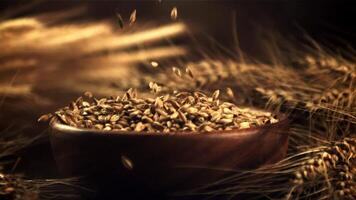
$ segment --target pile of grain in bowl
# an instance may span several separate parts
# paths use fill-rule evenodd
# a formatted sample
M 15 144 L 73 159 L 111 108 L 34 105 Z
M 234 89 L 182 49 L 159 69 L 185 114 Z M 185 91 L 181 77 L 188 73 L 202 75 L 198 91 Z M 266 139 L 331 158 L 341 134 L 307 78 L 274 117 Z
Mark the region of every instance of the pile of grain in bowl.
M 68 106 L 57 111 L 54 115 L 50 114 L 41 116 L 38 121 L 47 120 L 58 120 L 63 123 L 74 127 L 94 129 L 109 131 L 114 130 L 124 131 L 147 132 L 180 132 L 184 131 L 203 132 L 208 132 L 218 130 L 225 130 L 249 128 L 278 122 L 278 119 L 269 112 L 261 111 L 248 108 L 241 108 L 232 103 L 226 102 L 219 100 L 219 90 L 217 90 L 210 96 L 200 92 L 175 92 L 154 98 L 139 98 L 134 90 L 130 89 L 122 96 L 97 99 L 93 97 L 91 93 L 86 92 L 83 97 L 80 97 Z

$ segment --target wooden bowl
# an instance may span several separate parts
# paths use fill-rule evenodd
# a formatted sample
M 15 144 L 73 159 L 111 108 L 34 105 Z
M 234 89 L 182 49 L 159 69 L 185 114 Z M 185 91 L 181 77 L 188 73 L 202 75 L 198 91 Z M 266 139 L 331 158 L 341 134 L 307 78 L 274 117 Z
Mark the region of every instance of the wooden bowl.
M 279 122 L 257 127 L 237 130 L 223 131 L 218 131 L 207 133 L 188 132 L 178 133 L 145 133 L 137 132 L 103 131 L 91 129 L 81 129 L 72 127 L 56 122 L 52 123 L 50 137 L 54 155 L 59 171 L 66 176 L 80 176 L 85 177 L 99 187 L 106 187 L 110 184 L 131 185 L 153 191 L 178 191 L 189 189 L 207 184 L 227 175 L 227 171 L 221 169 L 250 169 L 278 161 L 285 156 L 288 144 L 288 136 L 287 131 L 288 121 L 286 117 L 282 115 Z

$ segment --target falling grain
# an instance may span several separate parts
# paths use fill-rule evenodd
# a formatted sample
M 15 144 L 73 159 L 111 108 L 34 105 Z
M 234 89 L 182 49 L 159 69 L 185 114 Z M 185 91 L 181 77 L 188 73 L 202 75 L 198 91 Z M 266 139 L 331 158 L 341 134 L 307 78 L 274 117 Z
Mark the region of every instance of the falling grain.
M 159 66 L 159 63 L 155 61 L 152 61 L 150 62 L 151 66 L 155 68 Z
M 188 66 L 186 69 L 186 73 L 193 79 L 194 79 L 194 76 L 192 72 Z
M 115 14 L 117 15 L 119 25 L 122 30 L 124 26 L 124 22 L 122 17 L 119 13 Z
M 233 99 L 234 97 L 234 93 L 232 89 L 228 87 L 227 89 L 226 87 L 226 93 L 229 98 Z
M 213 99 L 216 100 L 218 99 L 220 92 L 221 91 L 218 90 L 214 91 L 214 92 L 212 96 Z
M 172 67 L 172 70 L 175 75 L 179 77 L 183 76 L 182 75 L 181 71 L 179 71 L 181 70 L 175 67 Z
M 130 17 L 129 21 L 130 21 L 129 25 L 131 26 L 132 25 L 136 22 L 136 9 L 131 13 Z
M 122 165 L 127 169 L 130 170 L 132 170 L 134 166 L 132 161 L 128 158 L 126 156 L 122 155 L 121 158 Z
M 178 12 L 177 7 L 174 7 L 171 11 L 171 19 L 173 20 L 177 20 L 178 14 Z

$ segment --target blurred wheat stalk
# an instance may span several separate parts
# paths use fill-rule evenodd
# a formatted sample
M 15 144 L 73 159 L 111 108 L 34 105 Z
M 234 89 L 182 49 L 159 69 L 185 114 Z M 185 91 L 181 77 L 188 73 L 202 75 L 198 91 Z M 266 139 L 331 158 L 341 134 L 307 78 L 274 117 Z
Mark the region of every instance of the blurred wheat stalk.
M 356 125 L 356 89 L 355 85 L 356 63 L 354 51 L 349 51 L 348 59 L 320 45 L 311 40 L 311 44 L 299 51 L 295 50 L 295 46 L 290 44 L 291 51 L 287 60 L 277 57 L 278 62 L 270 64 L 259 63 L 244 56 L 230 60 L 225 58 L 217 60 L 208 58 L 200 63 L 196 64 L 190 63 L 189 67 L 194 75 L 194 81 L 190 82 L 189 88 L 206 90 L 226 88 L 226 97 L 232 101 L 239 100 L 243 103 L 289 113 L 289 117 L 292 121 L 290 131 L 290 144 L 287 158 L 273 165 L 250 171 L 236 171 L 236 169 L 226 169 L 237 174 L 207 186 L 190 191 L 174 194 L 180 196 L 187 196 L 223 199 L 237 199 L 241 198 L 260 199 L 355 199 L 356 183 L 355 177 L 356 163 L 356 145 L 355 141 Z M 172 77 L 165 77 L 166 81 L 161 81 L 168 88 L 174 88 L 178 80 L 180 87 L 185 87 L 183 80 L 191 77 L 185 75 L 176 76 L 177 81 Z M 235 91 L 232 96 L 230 90 Z
M 297 52 L 292 45 L 290 58 L 283 62 L 277 57 L 278 62 L 271 64 L 265 64 L 254 61 L 246 57 L 231 60 L 225 59 L 214 60 L 209 58 L 197 64 L 190 63 L 189 67 L 194 75 L 194 81 L 190 82 L 189 88 L 206 90 L 226 88 L 226 97 L 233 101 L 239 100 L 243 103 L 289 113 L 292 121 L 290 131 L 290 144 L 287 158 L 276 164 L 249 171 L 236 171 L 236 169 L 226 169 L 237 174 L 202 188 L 197 188 L 191 191 L 178 193 L 174 195 L 224 199 L 237 199 L 241 198 L 260 199 L 355 199 L 356 183 L 355 177 L 356 163 L 356 145 L 355 140 L 356 126 L 356 89 L 355 85 L 356 65 L 355 54 L 350 53 L 348 59 L 310 41 L 314 48 L 303 48 L 303 52 Z M 162 83 L 168 88 L 174 88 L 177 83 L 183 88 L 187 86 L 187 81 L 181 81 L 190 77 L 186 75 L 181 75 L 173 77 L 158 76 L 166 79 Z M 232 96 L 230 90 L 235 91 Z
M 235 102 L 289 113 L 293 120 L 290 132 L 290 146 L 287 158 L 277 164 L 250 171 L 241 172 L 237 171 L 235 175 L 202 188 L 191 191 L 182 195 L 204 195 L 212 197 L 221 196 L 232 198 L 242 194 L 253 194 L 255 198 L 313 199 L 355 199 L 355 159 L 356 89 L 355 85 L 356 69 L 355 52 L 351 52 L 348 59 L 324 48 L 313 42 L 301 51 L 293 51 L 286 61 L 277 56 L 272 64 L 259 63 L 242 55 L 231 58 L 224 57 L 217 59 L 204 52 L 205 59 L 199 62 L 185 62 L 179 57 L 186 56 L 187 50 L 184 46 L 167 45 L 166 39 L 183 35 L 187 28 L 183 23 L 175 23 L 153 28 L 149 23 L 121 30 L 113 21 L 97 21 L 69 23 L 65 20 L 80 14 L 84 9 L 80 8 L 65 12 L 49 13 L 23 18 L 11 19 L 0 22 L 0 41 L 2 48 L 0 55 L 0 92 L 2 109 L 7 106 L 21 111 L 23 106 L 45 109 L 48 105 L 61 105 L 65 99 L 62 94 L 75 95 L 87 90 L 92 91 L 98 95 L 108 96 L 118 94 L 120 90 L 135 87 L 147 93 L 149 82 L 155 82 L 162 88 L 162 92 L 174 90 L 200 90 L 211 91 L 216 89 L 225 90 L 225 98 Z M 37 187 L 59 183 L 70 184 L 71 180 L 21 180 Z M 1 156 L 13 153 L 29 141 L 25 140 L 7 147 Z M 150 61 L 159 60 L 161 67 L 152 67 Z M 44 196 L 48 198 L 55 194 L 48 190 Z M 5 139 L 3 145 L 8 144 L 8 138 L 1 134 L 1 139 Z M 179 58 L 172 62 L 166 58 Z M 16 137 L 11 141 L 22 141 Z M 5 101 L 6 97 L 12 101 Z
M 82 15 L 86 10 L 85 6 L 68 10 L 0 21 L 0 41 L 2 50 L 0 52 L 0 101 L 1 119 L 9 124 L 13 120 L 17 120 L 12 114 L 21 118 L 21 113 L 28 112 L 35 116 L 51 107 L 57 107 L 64 103 L 60 97 L 67 98 L 72 98 L 86 90 L 92 91 L 98 95 L 108 96 L 118 94 L 122 88 L 141 85 L 140 78 L 140 70 L 138 63 L 148 64 L 153 60 L 182 56 L 186 54 L 186 48 L 182 46 L 173 46 L 168 41 L 172 38 L 183 35 L 187 27 L 182 23 L 174 23 L 158 26 L 143 23 L 137 26 L 120 29 L 117 21 L 76 21 L 69 24 L 69 19 Z M 69 179 L 27 180 L 20 176 L 0 173 L 0 197 L 10 199 L 70 199 L 78 196 L 74 190 L 84 190 L 77 179 Z M 16 158 L 17 152 L 30 145 L 43 135 L 34 138 L 18 130 L 2 130 L 0 138 L 0 166 L 12 164 L 16 167 L 16 162 L 12 163 Z M 32 119 L 28 119 L 28 125 L 33 126 Z M 6 159 L 10 156 L 14 156 L 14 159 Z M 4 170 L 0 168 L 0 172 Z
M 51 102 L 45 97 L 46 91 L 56 89 L 74 92 L 80 92 L 84 90 L 92 90 L 101 95 L 114 95 L 117 91 L 112 83 L 126 89 L 133 83 L 137 86 L 141 83 L 132 81 L 128 84 L 127 78 L 138 76 L 139 70 L 135 64 L 140 63 L 148 64 L 151 60 L 182 56 L 187 52 L 183 46 L 173 46 L 165 41 L 183 34 L 187 28 L 181 23 L 174 23 L 155 27 L 145 24 L 121 30 L 114 21 L 99 21 L 63 23 L 68 19 L 83 13 L 83 7 L 63 12 L 49 13 L 36 16 L 6 20 L 0 23 L 0 41 L 2 48 L 0 55 L 0 95 L 8 97 L 21 97 L 34 98 L 37 103 L 47 104 Z M 57 77 L 61 77 L 60 82 Z

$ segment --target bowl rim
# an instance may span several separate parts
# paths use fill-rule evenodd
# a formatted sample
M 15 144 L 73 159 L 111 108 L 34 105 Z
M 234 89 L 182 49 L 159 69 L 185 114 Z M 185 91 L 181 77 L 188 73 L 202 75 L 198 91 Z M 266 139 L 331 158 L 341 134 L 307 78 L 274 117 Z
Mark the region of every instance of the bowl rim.
M 53 130 L 57 130 L 63 132 L 75 134 L 83 134 L 83 133 L 87 134 L 89 133 L 97 135 L 98 134 L 102 135 L 133 136 L 193 136 L 191 135 L 199 136 L 203 135 L 206 136 L 208 135 L 213 136 L 220 135 L 218 136 L 235 135 L 241 135 L 250 134 L 253 132 L 258 132 L 258 130 L 274 128 L 287 126 L 289 123 L 288 115 L 280 113 L 273 113 L 271 114 L 276 115 L 279 120 L 278 122 L 270 124 L 264 124 L 264 125 L 247 128 L 237 129 L 239 128 L 234 128 L 230 130 L 218 130 L 209 132 L 203 131 L 178 131 L 165 133 L 159 132 L 147 132 L 143 131 L 139 132 L 135 131 L 128 131 L 112 130 L 108 131 L 95 129 L 74 127 L 69 125 L 64 124 L 57 119 L 50 123 L 50 128 Z

